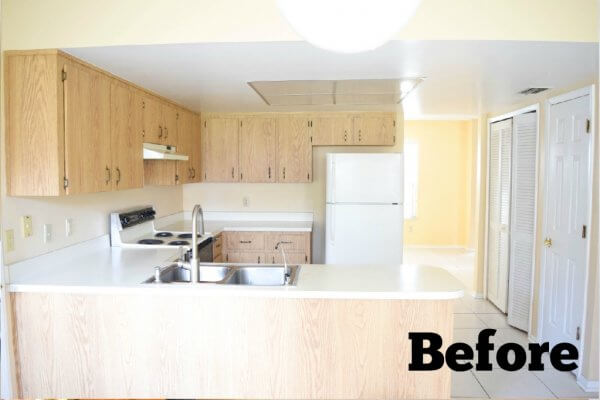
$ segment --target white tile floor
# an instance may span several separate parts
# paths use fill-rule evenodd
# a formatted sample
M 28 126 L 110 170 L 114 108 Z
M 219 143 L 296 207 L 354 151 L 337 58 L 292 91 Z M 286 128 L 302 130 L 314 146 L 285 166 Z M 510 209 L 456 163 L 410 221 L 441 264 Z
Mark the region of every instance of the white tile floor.
M 480 330 L 487 327 L 497 329 L 496 335 L 490 339 L 497 349 L 502 343 L 515 342 L 527 347 L 528 341 L 527 334 L 508 325 L 504 314 L 488 301 L 471 298 L 474 263 L 474 254 L 460 249 L 425 249 L 405 248 L 404 258 L 406 263 L 417 263 L 444 267 L 465 285 L 466 296 L 455 304 L 455 313 L 454 342 L 462 341 L 469 344 L 474 348 Z M 491 371 L 452 372 L 452 398 L 477 398 L 481 399 L 496 398 L 598 398 L 598 393 L 586 393 L 579 387 L 572 373 L 554 370 L 549 362 L 545 360 L 546 371 L 540 372 L 533 372 L 526 370 L 510 372 L 495 368 Z M 496 366 L 495 355 L 491 355 L 491 361 Z

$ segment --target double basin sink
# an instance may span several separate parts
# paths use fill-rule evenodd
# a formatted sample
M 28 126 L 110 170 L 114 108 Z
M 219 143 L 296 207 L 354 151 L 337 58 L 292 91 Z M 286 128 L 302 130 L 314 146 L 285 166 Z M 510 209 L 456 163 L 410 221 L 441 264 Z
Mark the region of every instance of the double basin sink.
M 210 283 L 234 285 L 273 286 L 295 285 L 297 278 L 299 267 L 298 265 L 288 265 L 288 276 L 286 277 L 284 265 L 278 265 L 266 266 L 263 264 L 243 264 L 239 265 L 223 264 L 199 264 L 199 283 Z M 191 272 L 180 263 L 174 263 L 157 271 L 155 275 L 143 282 L 146 283 L 162 283 L 166 284 L 175 283 L 190 283 L 191 277 Z

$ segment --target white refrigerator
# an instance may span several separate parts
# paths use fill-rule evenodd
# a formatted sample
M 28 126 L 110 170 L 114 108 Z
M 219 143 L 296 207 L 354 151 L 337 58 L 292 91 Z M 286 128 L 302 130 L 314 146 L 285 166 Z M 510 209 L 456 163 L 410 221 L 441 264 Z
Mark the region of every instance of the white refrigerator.
M 388 264 L 401 264 L 403 253 L 403 155 L 399 153 L 327 153 L 326 208 L 326 241 L 325 262 L 329 264 L 365 264 L 369 263 Z

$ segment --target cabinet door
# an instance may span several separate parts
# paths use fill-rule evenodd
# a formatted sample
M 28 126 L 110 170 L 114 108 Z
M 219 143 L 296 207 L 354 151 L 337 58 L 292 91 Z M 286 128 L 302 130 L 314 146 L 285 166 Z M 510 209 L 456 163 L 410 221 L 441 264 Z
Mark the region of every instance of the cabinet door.
M 341 116 L 330 116 L 313 118 L 311 121 L 311 132 L 313 140 L 312 145 L 353 145 L 352 118 L 344 115 Z
M 67 78 L 64 83 L 65 87 L 65 174 L 68 181 L 67 194 L 91 193 L 111 190 L 113 174 L 111 163 L 110 128 L 110 81 L 108 77 L 102 74 L 75 62 L 68 61 L 65 66 L 67 74 Z
M 354 140 L 354 144 L 359 145 L 393 145 L 395 142 L 395 122 L 393 117 L 389 116 L 358 116 L 353 119 Z
M 312 175 L 312 149 L 308 129 L 309 120 L 307 118 L 292 116 L 285 116 L 278 118 L 277 133 L 277 146 L 278 182 L 310 182 Z
M 177 143 L 177 109 L 171 105 L 167 103 L 161 103 L 162 133 L 161 139 L 163 144 L 176 145 Z
M 112 166 L 114 171 L 113 188 L 118 190 L 143 187 L 144 177 L 144 171 L 142 143 L 142 114 L 140 104 L 136 103 L 139 98 L 134 89 L 116 80 L 111 80 L 111 110 L 110 115 L 111 131 Z
M 179 178 L 177 172 L 177 161 L 171 160 L 144 160 L 144 184 L 146 185 L 169 186 L 179 184 Z
M 300 252 L 310 248 L 310 233 L 300 232 L 270 232 L 266 234 L 266 245 L 265 249 L 268 251 L 278 251 L 276 248 L 278 243 L 285 251 L 294 252 Z
M 191 143 L 192 147 L 191 151 L 192 157 L 192 177 L 190 182 L 200 182 L 202 174 L 202 155 L 201 148 L 202 150 L 201 141 L 202 133 L 200 115 L 194 114 L 192 117 L 192 139 Z
M 147 142 L 161 144 L 163 135 L 164 135 L 162 123 L 161 104 L 159 99 L 150 95 L 144 94 L 140 94 L 141 99 L 143 131 L 144 142 Z
M 273 118 L 265 118 L 258 117 L 254 118 L 245 118 L 240 121 L 240 181 L 245 182 L 275 182 L 276 127 L 276 120 Z
M 265 253 L 261 252 L 238 252 L 232 251 L 226 253 L 225 258 L 225 262 L 234 263 L 266 263 Z
M 202 136 L 203 152 L 203 166 L 204 180 L 208 182 L 236 182 L 239 180 L 238 167 L 238 120 L 233 118 L 215 118 L 205 121 L 206 125 Z
M 189 156 L 188 161 L 177 161 L 177 173 L 180 183 L 189 183 L 192 179 L 192 164 L 193 160 L 192 147 L 193 132 L 192 121 L 192 114 L 184 110 L 180 109 L 177 115 L 177 153 Z
M 310 261 L 308 253 L 302 252 L 285 252 L 286 260 L 288 264 L 305 264 L 310 263 Z M 272 264 L 283 264 L 283 257 L 281 252 L 270 252 L 272 253 L 267 253 L 266 258 L 266 262 Z

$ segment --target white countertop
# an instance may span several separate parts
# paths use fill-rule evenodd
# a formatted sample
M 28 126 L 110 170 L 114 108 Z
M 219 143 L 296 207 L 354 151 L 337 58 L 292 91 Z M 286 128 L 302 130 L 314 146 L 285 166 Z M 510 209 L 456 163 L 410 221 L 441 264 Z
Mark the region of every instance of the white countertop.
M 245 296 L 304 298 L 387 299 L 455 299 L 463 296 L 463 285 L 446 271 L 437 267 L 414 265 L 301 265 L 296 286 L 269 287 L 209 284 L 143 284 L 142 282 L 153 275 L 154 267 L 158 265 L 166 265 L 178 256 L 178 249 L 123 249 L 110 247 L 108 235 L 93 240 L 21 262 L 9 266 L 9 292 L 110 293 L 146 293 L 167 294 Z
M 288 232 L 312 232 L 313 218 L 312 213 L 284 213 L 250 212 L 204 212 L 204 223 L 206 232 L 212 234 L 217 234 L 223 231 L 265 231 Z M 161 218 L 155 221 L 155 228 L 167 231 L 192 231 L 191 215 L 188 211 Z

